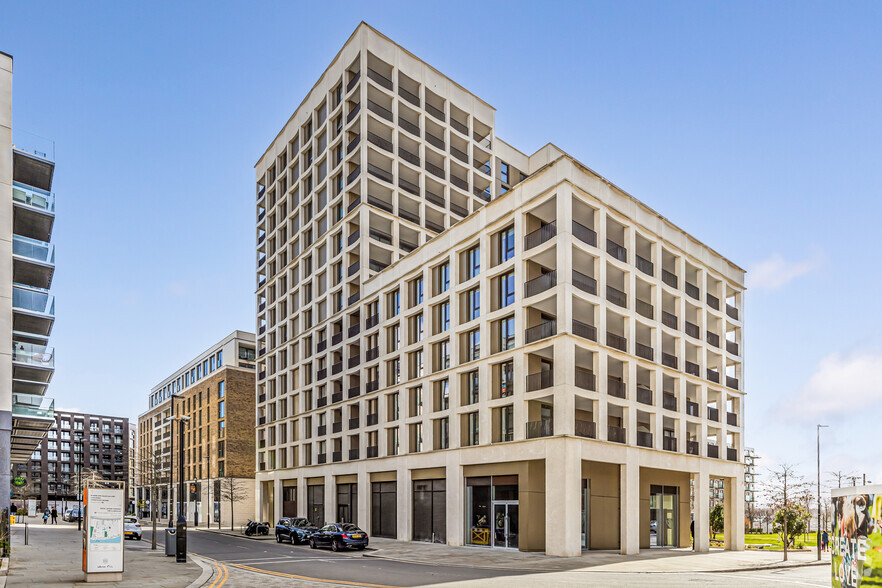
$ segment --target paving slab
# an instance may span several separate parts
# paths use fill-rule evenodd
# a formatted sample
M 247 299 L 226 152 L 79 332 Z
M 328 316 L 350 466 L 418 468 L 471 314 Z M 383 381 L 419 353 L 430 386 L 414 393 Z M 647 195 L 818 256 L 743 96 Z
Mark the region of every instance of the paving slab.
M 77 530 L 76 523 L 60 523 L 56 525 L 38 523 L 28 525 L 28 545 L 24 545 L 25 535 L 25 525 L 17 523 L 11 527 L 11 544 L 12 552 L 6 586 L 27 587 L 60 586 L 86 586 L 82 569 L 82 532 Z M 126 540 L 125 545 L 125 571 L 121 582 L 100 583 L 99 586 L 185 588 L 198 580 L 204 569 L 189 557 L 187 563 L 177 564 L 173 558 L 164 555 L 164 546 L 159 543 L 157 551 L 151 551 L 149 541 Z

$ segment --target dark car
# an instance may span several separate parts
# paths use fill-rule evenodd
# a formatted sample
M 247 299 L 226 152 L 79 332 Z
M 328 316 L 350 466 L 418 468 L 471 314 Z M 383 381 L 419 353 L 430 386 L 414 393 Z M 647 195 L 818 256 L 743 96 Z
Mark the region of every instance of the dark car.
M 333 551 L 338 551 L 345 548 L 353 548 L 359 550 L 364 550 L 368 544 L 368 535 L 354 524 L 348 523 L 340 523 L 336 524 L 328 524 L 312 535 L 309 539 L 310 547 L 314 549 L 322 547 L 330 546 Z
M 313 533 L 318 531 L 318 527 L 314 526 L 305 518 L 281 518 L 278 522 L 275 528 L 275 534 L 277 542 L 280 543 L 284 541 L 288 541 L 292 544 L 296 543 L 305 544 Z

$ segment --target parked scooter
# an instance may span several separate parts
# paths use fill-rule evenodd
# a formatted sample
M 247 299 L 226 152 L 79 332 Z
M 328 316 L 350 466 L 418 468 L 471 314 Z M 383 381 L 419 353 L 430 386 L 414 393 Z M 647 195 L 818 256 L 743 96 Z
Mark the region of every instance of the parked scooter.
M 245 526 L 244 533 L 246 536 L 263 535 L 268 535 L 269 531 L 269 522 L 260 522 L 249 520 Z

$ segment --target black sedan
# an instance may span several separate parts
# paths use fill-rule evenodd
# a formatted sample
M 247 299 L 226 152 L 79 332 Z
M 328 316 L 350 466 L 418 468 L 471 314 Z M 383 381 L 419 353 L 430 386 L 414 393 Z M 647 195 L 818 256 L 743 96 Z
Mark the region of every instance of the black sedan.
M 322 528 L 311 536 L 309 539 L 310 548 L 314 549 L 321 547 L 330 546 L 333 551 L 338 551 L 345 548 L 353 548 L 359 550 L 364 550 L 368 544 L 368 535 L 352 523 L 339 523 L 337 524 L 329 524 Z
M 318 527 L 314 526 L 305 518 L 281 518 L 278 522 L 275 528 L 275 535 L 278 543 L 286 541 L 292 544 L 299 543 L 306 543 L 312 534 L 318 531 Z

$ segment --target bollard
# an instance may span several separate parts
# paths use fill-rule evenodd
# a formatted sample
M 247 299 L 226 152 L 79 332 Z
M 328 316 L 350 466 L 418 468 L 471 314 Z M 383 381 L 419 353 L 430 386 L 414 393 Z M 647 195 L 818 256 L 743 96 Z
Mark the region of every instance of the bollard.
M 29 545 L 29 534 L 28 523 L 26 519 L 24 523 L 25 528 L 25 532 L 24 545 Z

